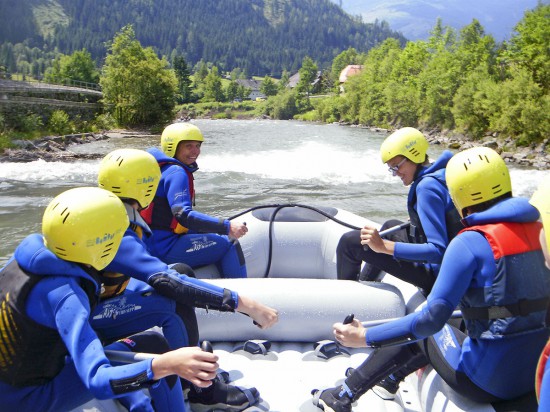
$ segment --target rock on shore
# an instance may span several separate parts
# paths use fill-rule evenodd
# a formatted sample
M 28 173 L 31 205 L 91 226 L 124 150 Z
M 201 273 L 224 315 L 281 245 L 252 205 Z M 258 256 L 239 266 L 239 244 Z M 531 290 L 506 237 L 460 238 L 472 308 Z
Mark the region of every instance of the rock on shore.
M 541 170 L 546 170 L 550 169 L 550 138 L 545 139 L 542 143 L 533 144 L 526 147 L 517 147 L 513 138 L 501 139 L 494 135 L 487 136 L 479 140 L 474 141 L 462 135 L 453 133 L 448 134 L 423 130 L 422 131 L 431 145 L 442 145 L 449 149 L 459 151 L 478 146 L 484 146 L 489 147 L 498 152 L 507 163 L 512 163 Z M 367 128 L 374 131 L 390 133 L 394 131 L 380 128 L 360 126 L 353 126 Z
M 40 159 L 46 161 L 73 161 L 83 159 L 93 159 L 102 158 L 103 154 L 95 153 L 90 154 L 74 153 L 68 149 L 71 145 L 88 143 L 111 138 L 118 138 L 132 136 L 152 136 L 146 132 L 132 132 L 121 130 L 98 133 L 84 133 L 59 136 L 48 136 L 34 140 L 19 140 L 13 141 L 17 148 L 11 149 L 6 149 L 0 156 L 0 162 L 26 162 L 35 161 Z
M 545 139 L 543 142 L 525 147 L 517 147 L 513 139 L 498 139 L 493 136 L 488 136 L 480 140 L 472 141 L 458 135 L 451 136 L 431 135 L 427 135 L 428 141 L 432 144 L 441 144 L 450 149 L 459 150 L 463 150 L 477 146 L 484 146 L 489 147 L 497 151 L 506 162 L 542 170 L 546 170 L 550 169 L 550 139 Z

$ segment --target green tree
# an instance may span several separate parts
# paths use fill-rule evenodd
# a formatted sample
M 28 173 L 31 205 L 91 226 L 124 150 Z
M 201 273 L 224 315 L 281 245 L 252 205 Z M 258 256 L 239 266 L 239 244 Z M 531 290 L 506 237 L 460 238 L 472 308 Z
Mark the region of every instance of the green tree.
M 282 91 L 286 89 L 289 83 L 290 74 L 287 70 L 283 70 L 281 77 L 281 78 L 278 83 L 278 87 L 280 91 Z
M 68 133 L 73 132 L 74 125 L 70 121 L 68 114 L 62 110 L 55 110 L 51 115 L 48 121 L 48 129 L 53 133 L 57 135 L 63 135 Z
M 517 65 L 526 69 L 531 75 L 534 81 L 540 85 L 547 93 L 550 89 L 550 51 L 549 47 L 550 41 L 550 5 L 539 4 L 535 9 L 526 12 L 523 19 L 516 25 L 515 30 L 518 33 L 510 40 L 509 50 L 504 57 L 509 64 Z
M 232 101 L 236 98 L 239 97 L 239 85 L 236 81 L 232 80 L 231 80 L 227 86 L 226 91 L 225 93 L 228 101 Z
M 499 86 L 496 82 L 488 78 L 485 70 L 482 69 L 471 72 L 458 89 L 453 99 L 453 106 L 452 111 L 458 131 L 475 138 L 480 138 L 489 130 L 490 120 L 494 113 L 499 111 L 498 106 L 494 106 L 492 100 L 492 96 L 496 95 L 495 90 L 498 90 Z
M 204 95 L 203 100 L 208 101 L 212 101 L 221 102 L 225 100 L 225 96 L 223 90 L 221 79 L 221 77 L 219 74 L 218 69 L 215 65 L 204 79 L 203 89 Z
M 72 55 L 60 55 L 56 57 L 51 68 L 47 69 L 45 73 L 45 78 L 47 81 L 64 83 L 70 80 L 92 83 L 98 83 L 99 79 L 99 73 L 92 58 L 90 53 L 85 49 L 79 51 L 75 51 Z
M 427 42 L 418 41 L 416 42 L 409 42 L 401 52 L 395 51 L 396 58 L 391 65 L 392 66 L 387 85 L 383 91 L 385 104 L 391 117 L 388 122 L 396 126 L 416 126 L 418 123 L 418 118 L 421 106 L 418 77 L 425 67 L 430 58 Z
M 194 80 L 196 87 L 200 86 L 206 77 L 209 73 L 208 67 L 206 63 L 202 60 L 201 60 L 195 65 L 194 76 Z
M 402 52 L 400 43 L 395 39 L 387 39 L 379 46 L 370 50 L 363 64 L 363 69 L 359 75 L 351 77 L 346 84 L 346 94 L 347 106 L 350 112 L 348 116 L 352 122 L 370 125 L 388 126 L 391 122 L 392 118 L 388 110 L 385 94 L 385 90 L 390 78 L 392 71 Z
M 287 120 L 292 119 L 294 115 L 298 113 L 297 101 L 295 92 L 291 90 L 286 90 L 268 101 L 269 109 L 268 107 L 268 112 L 273 118 L 283 120 Z
M 450 28 L 442 28 L 437 24 L 428 42 L 428 47 L 430 51 L 430 58 L 418 78 L 421 105 L 419 119 L 422 125 L 434 127 L 454 128 L 454 121 L 451 110 L 453 97 L 460 84 L 461 75 L 460 64 L 454 53 L 456 49 L 456 39 L 454 30 Z
M 517 145 L 525 146 L 532 142 L 542 141 L 550 135 L 550 97 L 532 77 L 530 71 L 524 68 L 517 68 L 511 78 L 499 83 L 499 87 L 494 89 L 487 106 L 494 108 L 490 113 L 490 129 L 500 133 L 505 136 L 515 136 Z
M 158 124 L 172 119 L 174 114 L 175 100 L 177 89 L 177 81 L 174 71 L 168 68 L 168 62 L 164 59 L 159 59 L 151 47 L 143 48 L 138 40 L 136 40 L 134 31 L 131 25 L 127 25 L 115 36 L 109 50 L 100 80 L 103 91 L 103 100 L 105 104 L 112 112 L 119 125 L 124 126 L 147 125 Z
M 237 97 L 238 97 L 243 100 L 247 99 L 251 92 L 251 89 L 248 88 L 243 85 L 238 85 L 237 93 Z
M 260 90 L 264 95 L 269 96 L 273 96 L 277 94 L 278 90 L 278 88 L 276 84 L 270 77 L 266 75 L 263 80 L 260 86 Z
M 300 78 L 296 87 L 297 91 L 304 94 L 309 97 L 313 87 L 312 83 L 313 83 L 317 76 L 318 71 L 318 67 L 310 57 L 306 56 L 302 61 L 302 65 L 299 71 Z
M 496 44 L 494 38 L 489 35 L 485 35 L 484 30 L 478 20 L 474 19 L 471 24 L 466 26 L 461 29 L 459 38 L 455 52 L 456 59 L 460 62 L 460 69 L 464 77 L 466 75 L 482 66 L 487 70 L 491 70 L 495 66 L 496 56 Z
M 193 98 L 192 87 L 192 82 L 190 77 L 190 73 L 186 62 L 183 56 L 177 54 L 174 58 L 172 63 L 178 83 L 178 94 L 177 101 L 179 104 L 192 102 Z

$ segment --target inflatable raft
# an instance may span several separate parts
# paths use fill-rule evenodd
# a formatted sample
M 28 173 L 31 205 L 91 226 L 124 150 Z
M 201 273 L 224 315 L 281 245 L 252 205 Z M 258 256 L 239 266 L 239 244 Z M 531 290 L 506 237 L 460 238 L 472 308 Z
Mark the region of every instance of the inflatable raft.
M 207 281 L 242 293 L 277 309 L 280 315 L 279 322 L 270 329 L 262 330 L 255 326 L 249 317 L 236 313 L 225 313 L 196 309 L 202 341 L 209 340 L 220 359 L 219 363 L 236 385 L 248 387 L 255 386 L 261 394 L 261 402 L 246 410 L 287 412 L 300 411 L 319 411 L 312 403 L 311 389 L 332 387 L 342 382 L 347 367 L 356 367 L 368 357 L 371 350 L 340 347 L 333 341 L 332 324 L 343 320 L 349 313 L 369 325 L 400 317 L 418 308 L 425 299 L 415 288 L 387 275 L 382 282 L 357 282 L 336 280 L 336 246 L 342 234 L 367 223 L 377 226 L 375 222 L 336 208 L 318 208 L 301 205 L 270 205 L 252 209 L 233 217 L 248 224 L 249 233 L 240 240 L 247 261 L 248 279 L 221 279 L 213 265 L 197 269 L 197 275 Z M 401 384 L 395 400 L 383 400 L 369 390 L 354 406 L 354 411 L 431 412 L 465 411 L 486 412 L 501 410 L 527 410 L 519 406 L 515 409 L 499 409 L 487 404 L 477 404 L 457 394 L 430 367 L 411 375 Z M 124 410 L 113 401 L 93 401 L 74 411 L 116 411 Z

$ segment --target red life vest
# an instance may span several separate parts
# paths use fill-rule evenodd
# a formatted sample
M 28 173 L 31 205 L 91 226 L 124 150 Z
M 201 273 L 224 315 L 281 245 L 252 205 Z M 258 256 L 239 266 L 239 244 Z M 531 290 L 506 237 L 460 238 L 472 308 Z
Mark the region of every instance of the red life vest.
M 547 280 L 549 272 L 545 266 L 538 235 L 541 228 L 541 222 L 518 223 L 504 222 L 469 227 L 460 232 L 475 231 L 483 234 L 493 252 L 497 271 L 491 284 L 466 294 L 463 299 L 462 313 L 467 323 L 469 335 L 477 338 L 483 335 L 485 339 L 490 339 L 545 327 L 545 318 L 550 298 L 550 286 Z
M 155 196 L 153 200 L 148 207 L 140 211 L 140 214 L 146 223 L 153 229 L 168 230 L 178 234 L 186 233 L 188 229 L 179 223 L 173 215 L 167 200 L 168 199 Z M 189 184 L 189 192 L 191 197 L 192 205 L 195 206 L 195 200 L 194 177 L 192 172 L 183 167 L 178 162 L 160 162 L 159 165 L 161 168 L 166 165 L 176 165 L 182 167 L 187 175 Z

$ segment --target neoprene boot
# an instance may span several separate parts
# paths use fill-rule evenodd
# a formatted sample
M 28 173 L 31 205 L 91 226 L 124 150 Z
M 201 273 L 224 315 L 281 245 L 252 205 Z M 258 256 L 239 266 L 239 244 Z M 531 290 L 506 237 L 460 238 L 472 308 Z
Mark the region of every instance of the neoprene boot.
M 419 355 L 414 357 L 402 367 L 392 374 L 385 378 L 372 388 L 374 393 L 384 400 L 394 400 L 400 384 L 408 375 L 425 366 L 427 362 L 425 358 L 422 354 L 417 354 Z
M 314 397 L 313 402 L 318 408 L 326 412 L 351 412 L 352 408 L 352 396 L 344 386 L 339 386 L 322 391 L 314 391 L 313 394 Z
M 241 411 L 255 404 L 259 401 L 260 395 L 256 388 L 246 388 L 233 385 L 223 382 L 218 375 L 213 381 L 212 385 L 206 388 L 200 388 L 192 384 L 188 393 L 188 400 L 190 404 L 192 411 L 197 412 L 205 412 L 214 410 L 235 411 Z
M 230 384 L 227 372 L 223 371 L 213 379 L 212 385 L 206 388 L 201 388 L 191 384 L 187 396 L 193 412 L 205 412 L 215 410 L 232 411 L 241 411 L 255 404 L 259 401 L 260 395 L 256 388 L 247 388 L 235 386 Z M 203 341 L 201 345 L 202 350 L 208 352 L 214 352 L 211 343 L 207 341 Z
M 408 345 L 388 347 L 377 349 L 356 369 L 349 369 L 346 373 L 347 377 L 343 385 L 322 391 L 313 391 L 313 403 L 325 412 L 347 412 L 351 411 L 351 404 L 371 388 L 389 375 L 409 365 L 427 364 L 427 361 L 423 354 L 415 344 Z
M 399 388 L 400 381 L 396 380 L 393 375 L 391 375 L 381 381 L 376 385 L 372 389 L 375 394 L 384 400 L 394 400 L 397 392 Z

